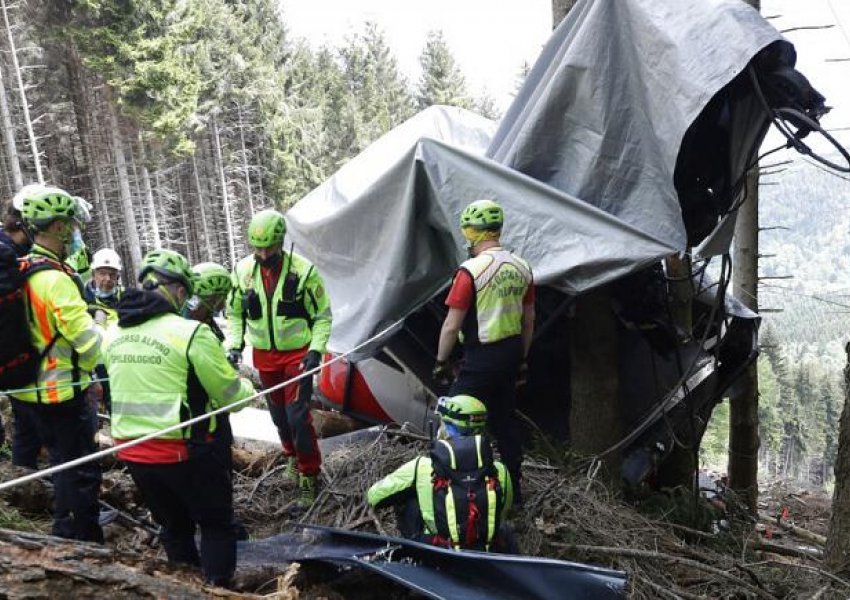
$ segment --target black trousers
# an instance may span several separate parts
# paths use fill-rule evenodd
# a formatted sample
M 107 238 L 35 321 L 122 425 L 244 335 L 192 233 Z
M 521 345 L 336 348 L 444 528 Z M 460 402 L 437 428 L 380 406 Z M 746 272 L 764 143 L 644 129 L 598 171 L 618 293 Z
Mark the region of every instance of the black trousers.
M 55 464 L 67 462 L 96 451 L 91 413 L 82 395 L 78 394 L 74 399 L 56 404 L 32 403 L 11 398 L 15 421 L 13 444 L 13 463 L 34 468 L 38 451 L 43 443 L 49 450 L 51 463 Z M 96 461 L 56 473 L 53 477 L 55 506 L 52 534 L 69 539 L 103 542 L 103 532 L 98 522 L 99 512 L 98 498 L 101 481 L 101 465 Z M 23 452 L 25 459 L 20 458 Z
M 214 439 L 212 443 L 213 451 L 217 453 L 224 464 L 232 483 L 233 477 L 233 462 L 232 447 L 234 439 L 228 412 L 217 415 L 217 424 Z M 244 541 L 249 539 L 249 534 L 247 529 L 234 513 L 232 525 L 237 541 Z
M 488 409 L 487 420 L 488 426 L 496 441 L 501 459 L 510 473 L 513 485 L 515 502 L 521 502 L 521 472 L 522 452 L 520 428 L 515 413 L 516 398 L 515 391 L 518 363 L 498 371 L 485 371 L 471 370 L 463 364 L 457 378 L 451 386 L 449 392 L 450 396 L 466 394 L 476 397 L 484 403 Z
M 13 416 L 11 449 L 12 453 L 12 461 L 14 465 L 34 469 L 38 469 L 38 460 L 42 447 L 47 447 L 50 464 L 54 465 L 60 462 L 55 448 L 47 446 L 43 439 L 36 412 L 28 409 L 29 403 L 21 402 L 12 402 L 12 412 Z
M 170 562 L 200 566 L 207 581 L 215 585 L 227 585 L 235 570 L 236 560 L 236 538 L 233 527 L 232 481 L 228 469 L 217 452 L 207 452 L 181 463 L 159 464 L 127 463 L 130 472 L 155 520 L 162 526 L 160 537 Z M 200 556 L 194 538 L 196 526 L 200 526 L 201 538 Z

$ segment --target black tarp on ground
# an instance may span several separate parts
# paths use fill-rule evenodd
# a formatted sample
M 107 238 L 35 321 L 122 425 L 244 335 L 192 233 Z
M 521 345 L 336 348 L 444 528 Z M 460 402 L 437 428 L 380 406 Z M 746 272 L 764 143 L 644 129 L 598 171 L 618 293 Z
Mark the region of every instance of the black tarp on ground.
M 625 597 L 625 575 L 618 571 L 552 559 L 446 550 L 402 539 L 310 525 L 260 541 L 240 542 L 238 553 L 239 566 L 279 565 L 283 563 L 315 561 L 365 569 L 394 581 L 429 598 L 437 600 L 490 600 L 497 598 L 508 600 L 613 600 Z

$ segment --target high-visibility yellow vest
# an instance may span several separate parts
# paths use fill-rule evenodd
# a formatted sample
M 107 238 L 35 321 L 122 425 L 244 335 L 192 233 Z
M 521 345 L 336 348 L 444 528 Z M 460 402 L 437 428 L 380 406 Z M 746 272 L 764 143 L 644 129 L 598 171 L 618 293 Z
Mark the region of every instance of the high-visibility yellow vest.
M 104 360 L 110 379 L 112 436 L 117 439 L 134 439 L 176 424 L 185 419 L 234 402 L 253 394 L 253 388 L 247 380 L 241 378 L 227 361 L 220 343 L 208 326 L 172 313 L 163 313 L 136 325 L 127 327 L 113 326 L 106 333 Z M 189 437 L 189 430 L 178 430 L 161 436 L 161 439 L 185 439 Z M 211 418 L 208 431 L 215 431 L 215 419 Z
M 463 340 L 465 344 L 474 343 L 488 344 L 520 334 L 522 329 L 523 299 L 533 280 L 531 269 L 525 260 L 500 247 L 495 247 L 486 250 L 461 264 L 460 268 L 469 272 L 473 279 L 475 290 L 475 311 L 468 316 L 463 328 Z

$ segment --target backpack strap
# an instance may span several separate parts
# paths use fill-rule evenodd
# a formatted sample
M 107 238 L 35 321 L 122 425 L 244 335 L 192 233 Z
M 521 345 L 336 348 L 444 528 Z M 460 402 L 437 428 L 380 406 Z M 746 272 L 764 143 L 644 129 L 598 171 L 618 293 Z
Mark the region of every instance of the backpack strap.
M 31 258 L 27 256 L 18 260 L 20 272 L 26 280 L 37 272 L 48 270 L 59 270 L 69 276 L 74 282 L 82 298 L 84 298 L 84 291 L 74 270 L 63 263 L 47 256 L 39 256 Z M 55 344 L 63 335 L 57 330 L 45 347 L 38 355 L 38 370 L 35 382 L 37 403 L 42 405 L 41 394 L 38 384 L 38 380 L 41 374 L 41 364 L 53 348 Z M 78 384 L 80 377 L 78 362 L 78 354 L 72 345 L 72 381 Z M 75 388 L 74 397 L 78 396 L 81 390 Z

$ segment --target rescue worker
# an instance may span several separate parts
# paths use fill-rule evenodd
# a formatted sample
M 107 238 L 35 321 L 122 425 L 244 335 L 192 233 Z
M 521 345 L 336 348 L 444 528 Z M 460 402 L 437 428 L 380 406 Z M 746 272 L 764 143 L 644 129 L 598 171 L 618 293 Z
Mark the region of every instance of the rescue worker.
M 34 244 L 25 260 L 32 266 L 24 287 L 24 301 L 31 320 L 30 334 L 34 346 L 43 356 L 38 377 L 26 391 L 17 393 L 11 400 L 15 421 L 12 461 L 19 465 L 30 460 L 30 451 L 35 447 L 32 462 L 43 442 L 51 451 L 51 462 L 66 462 L 96 451 L 90 410 L 83 397 L 90 381 L 89 372 L 100 357 L 102 333 L 89 314 L 79 286 L 73 277 L 73 271 L 62 262 L 82 245 L 80 227 L 85 214 L 73 197 L 62 189 L 35 185 L 22 197 L 21 212 L 25 224 L 33 234 Z M 65 538 L 103 542 L 103 534 L 98 522 L 98 495 L 101 477 L 98 463 L 87 463 L 54 474 L 55 505 L 53 534 Z
M 402 536 L 412 540 L 451 548 L 501 551 L 513 553 L 517 551 L 512 532 L 505 520 L 512 506 L 513 494 L 511 478 L 505 465 L 493 459 L 490 443 L 485 434 L 487 410 L 483 403 L 470 395 L 440 398 L 437 409 L 442 423 L 439 438 L 434 444 L 430 456 L 416 457 L 371 486 L 367 493 L 367 502 L 374 507 L 395 506 L 397 525 Z
M 120 256 L 112 248 L 103 248 L 94 253 L 91 263 L 91 279 L 84 285 L 84 297 L 89 306 L 89 310 L 96 322 L 107 328 L 118 321 L 118 316 L 115 308 L 123 293 L 123 287 L 120 283 L 121 278 L 122 264 Z M 96 377 L 99 381 L 89 389 L 88 399 L 92 405 L 94 423 L 97 428 L 97 415 L 99 404 L 103 411 L 108 413 L 110 409 L 111 397 L 107 371 L 103 363 L 99 362 L 96 366 L 94 372 Z
M 230 274 L 225 267 L 213 262 L 206 262 L 195 265 L 192 269 L 194 295 L 188 300 L 185 313 L 187 317 L 207 325 L 221 344 L 225 341 L 225 335 L 216 322 L 214 316 L 223 310 L 231 288 Z M 232 457 L 233 434 L 227 412 L 217 416 L 218 420 L 215 437 L 215 444 L 231 478 L 233 462 Z M 247 530 L 241 522 L 234 516 L 233 527 L 238 540 L 247 540 L 249 536 Z
M 276 210 L 264 210 L 254 215 L 249 225 L 248 240 L 254 253 L 239 261 L 233 272 L 233 289 L 227 310 L 231 337 L 228 342 L 229 355 L 233 363 L 239 362 L 246 340 L 253 348 L 253 365 L 258 371 L 262 383 L 267 389 L 319 366 L 331 329 L 331 309 L 321 276 L 310 262 L 291 251 L 287 253 L 282 250 L 286 226 L 284 216 Z M 315 502 L 317 480 L 321 464 L 321 457 L 309 407 L 313 385 L 312 378 L 304 378 L 296 385 L 290 385 L 266 395 L 267 404 L 281 441 L 289 476 L 298 480 L 299 494 L 298 503 L 303 509 Z
M 117 312 L 115 308 L 123 293 L 124 289 L 121 284 L 122 260 L 116 251 L 110 248 L 103 248 L 94 253 L 91 264 L 92 278 L 84 287 L 85 297 L 97 321 L 103 322 L 108 326 L 118 321 Z
M 194 289 L 188 261 L 179 253 L 168 250 L 154 250 L 144 257 L 139 275 L 142 289 L 127 290 L 117 305 L 119 320 L 106 334 L 105 361 L 112 388 L 112 437 L 118 444 L 153 433 L 188 419 L 251 396 L 254 391 L 249 381 L 240 378 L 228 361 L 222 347 L 207 325 L 184 318 L 179 314 Z M 190 427 L 160 436 L 118 452 L 117 456 L 125 462 L 155 520 L 162 526 L 160 538 L 170 562 L 201 566 L 205 580 L 214 585 L 228 585 L 235 569 L 236 539 L 231 525 L 233 517 L 232 484 L 229 473 L 216 453 L 213 441 L 218 422 L 212 417 Z M 201 538 L 200 556 L 194 539 L 196 525 L 200 526 Z
M 30 250 L 32 243 L 26 231 L 20 211 L 20 204 L 23 198 L 17 194 L 3 216 L 2 225 L 2 229 L 0 229 L 0 244 L 11 249 L 18 258 L 24 257 Z
M 0 229 L 0 259 L 3 263 L 13 265 L 13 261 L 26 255 L 29 251 L 32 245 L 24 227 L 17 200 L 12 202 L 4 212 L 2 220 L 2 229 Z M 5 428 L 3 424 L 2 415 L 0 415 L 0 446 L 4 445 L 6 437 Z
M 206 262 L 195 265 L 192 269 L 194 288 L 194 294 L 187 303 L 187 317 L 207 324 L 220 342 L 224 343 L 225 335 L 213 317 L 223 310 L 231 290 L 231 276 L 225 267 L 213 262 Z
M 450 382 L 451 370 L 449 359 L 460 334 L 463 343 L 464 356 L 457 378 L 449 389 L 449 395 L 468 394 L 481 399 L 488 408 L 490 428 L 497 442 L 500 455 L 512 475 L 517 505 L 521 503 L 521 470 L 522 454 L 520 432 L 515 416 L 515 389 L 519 371 L 523 370 L 532 339 L 534 320 L 534 292 L 532 271 L 527 262 L 499 245 L 504 219 L 503 209 L 494 200 L 478 200 L 468 205 L 461 214 L 460 224 L 470 258 L 461 264 L 456 273 L 446 301 L 448 312 L 441 329 L 433 374 L 436 381 L 445 385 Z

